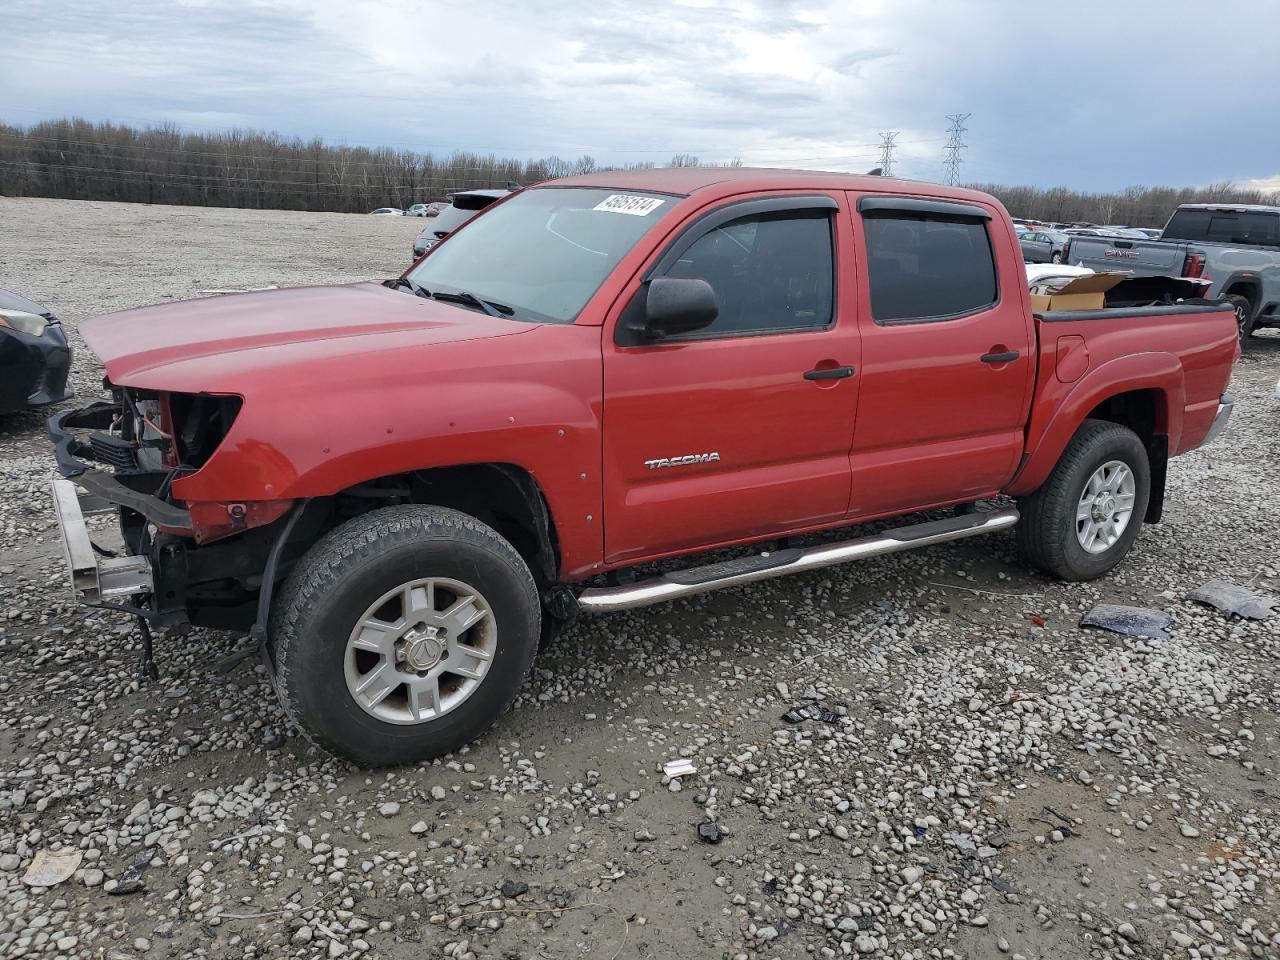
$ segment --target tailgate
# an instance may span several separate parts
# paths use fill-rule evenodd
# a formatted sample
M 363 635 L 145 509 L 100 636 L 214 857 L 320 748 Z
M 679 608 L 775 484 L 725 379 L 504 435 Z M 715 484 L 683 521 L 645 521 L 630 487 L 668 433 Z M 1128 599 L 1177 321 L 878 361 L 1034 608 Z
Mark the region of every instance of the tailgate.
M 1082 265 L 1100 271 L 1130 271 L 1139 276 L 1177 276 L 1181 274 L 1187 251 L 1187 243 L 1168 241 L 1081 236 L 1070 239 L 1069 263 Z

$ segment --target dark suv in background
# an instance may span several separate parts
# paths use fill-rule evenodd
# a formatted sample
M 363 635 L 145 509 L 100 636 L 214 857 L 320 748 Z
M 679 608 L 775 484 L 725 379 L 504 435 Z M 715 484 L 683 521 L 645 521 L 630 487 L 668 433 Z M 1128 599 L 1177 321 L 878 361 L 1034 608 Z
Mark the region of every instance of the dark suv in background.
M 452 232 L 488 206 L 518 189 L 514 185 L 508 188 L 467 190 L 452 195 L 450 204 L 442 208 L 439 213 L 414 241 L 413 252 L 415 260 Z

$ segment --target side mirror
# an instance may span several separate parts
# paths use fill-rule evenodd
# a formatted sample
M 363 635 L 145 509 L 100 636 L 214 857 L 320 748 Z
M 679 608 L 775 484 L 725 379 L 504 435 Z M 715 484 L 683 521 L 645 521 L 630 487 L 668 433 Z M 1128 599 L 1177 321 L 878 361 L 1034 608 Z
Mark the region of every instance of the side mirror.
M 660 339 L 689 333 L 705 328 L 718 317 L 718 304 L 714 290 L 708 282 L 699 278 L 682 278 L 658 277 L 649 281 L 645 304 L 645 329 L 651 339 Z

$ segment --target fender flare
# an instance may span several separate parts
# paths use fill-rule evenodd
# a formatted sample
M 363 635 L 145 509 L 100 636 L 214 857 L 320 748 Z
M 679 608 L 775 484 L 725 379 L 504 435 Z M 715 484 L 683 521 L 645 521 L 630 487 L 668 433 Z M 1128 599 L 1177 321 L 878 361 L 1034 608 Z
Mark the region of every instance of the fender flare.
M 1062 398 L 1049 421 L 1033 436 L 1028 436 L 1027 451 L 1018 472 L 1005 490 L 1013 496 L 1024 496 L 1034 492 L 1043 484 L 1058 462 L 1067 445 L 1091 411 L 1111 397 L 1139 390 L 1151 390 L 1157 394 L 1155 432 L 1168 437 L 1168 449 L 1179 450 L 1185 395 L 1184 371 L 1178 357 L 1165 351 L 1128 355 L 1106 362 L 1091 370 Z
M 1261 280 L 1254 271 L 1238 271 L 1228 276 L 1220 285 L 1218 297 L 1225 297 L 1233 287 L 1243 287 L 1248 289 L 1251 295 L 1247 298 L 1253 303 L 1255 315 L 1262 305 L 1262 285 Z

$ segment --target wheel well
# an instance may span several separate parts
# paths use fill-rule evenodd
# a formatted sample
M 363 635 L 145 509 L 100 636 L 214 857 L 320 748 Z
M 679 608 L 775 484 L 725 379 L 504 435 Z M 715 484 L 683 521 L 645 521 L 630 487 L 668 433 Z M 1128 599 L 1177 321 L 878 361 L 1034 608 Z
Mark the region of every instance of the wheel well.
M 1146 443 L 1158 432 L 1164 432 L 1168 429 L 1158 422 L 1158 418 L 1162 418 L 1163 411 L 1158 409 L 1157 392 L 1153 390 L 1137 390 L 1113 396 L 1099 404 L 1088 414 L 1088 418 L 1104 420 L 1121 424 L 1132 430 Z
M 1140 438 L 1147 450 L 1151 475 L 1151 491 L 1144 522 L 1153 523 L 1159 522 L 1163 511 L 1168 455 L 1168 426 L 1163 394 L 1158 391 L 1147 389 L 1127 392 L 1111 397 L 1099 404 L 1088 414 L 1088 418 L 1109 421 L 1128 427 Z
M 522 468 L 509 464 L 487 463 L 437 468 L 373 479 L 338 493 L 335 499 L 360 512 L 390 503 L 412 502 L 447 507 L 469 515 L 489 525 L 510 542 L 527 562 L 541 588 L 557 583 L 559 568 L 559 548 L 553 519 L 542 492 L 531 475 Z
M 1259 290 L 1255 283 L 1247 281 L 1236 281 L 1222 292 L 1222 296 L 1236 295 L 1244 297 L 1249 303 L 1251 313 L 1257 313 Z

